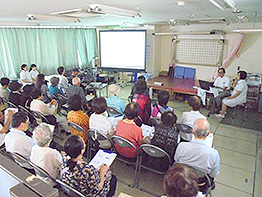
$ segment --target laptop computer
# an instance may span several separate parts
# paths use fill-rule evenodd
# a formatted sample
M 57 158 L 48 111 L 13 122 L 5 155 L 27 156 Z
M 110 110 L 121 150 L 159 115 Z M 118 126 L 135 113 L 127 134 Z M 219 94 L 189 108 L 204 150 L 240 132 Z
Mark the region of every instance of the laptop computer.
M 199 79 L 199 84 L 201 88 L 201 89 L 208 90 L 211 88 L 209 87 L 214 87 L 213 84 L 213 82 L 210 82 L 202 80 Z

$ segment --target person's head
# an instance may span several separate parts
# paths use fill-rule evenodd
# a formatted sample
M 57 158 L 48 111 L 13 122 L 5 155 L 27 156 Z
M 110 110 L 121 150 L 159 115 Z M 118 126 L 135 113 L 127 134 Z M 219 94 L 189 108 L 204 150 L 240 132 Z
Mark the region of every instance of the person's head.
M 198 180 L 197 176 L 193 173 L 191 169 L 182 164 L 177 163 L 172 166 L 166 173 L 163 182 L 163 186 L 165 191 L 167 195 L 167 197 L 195 197 L 197 194 L 199 189 L 198 184 Z
M 189 100 L 189 104 L 194 111 L 199 111 L 201 109 L 202 105 L 202 101 L 200 97 L 198 96 L 191 96 Z
M 8 87 L 8 86 L 10 82 L 10 80 L 8 78 L 4 77 L 2 77 L 0 81 L 1 85 L 4 87 Z
M 168 91 L 161 90 L 158 94 L 158 101 L 161 106 L 166 106 L 169 100 L 170 96 Z
M 124 113 L 127 119 L 133 119 L 139 116 L 140 112 L 140 108 L 138 104 L 139 103 L 132 102 L 130 103 L 126 106 L 126 107 L 124 111 Z
M 237 79 L 240 80 L 245 80 L 247 77 L 247 73 L 244 71 L 238 71 L 237 74 Z
M 80 97 L 78 96 L 80 95 L 76 95 L 76 94 L 70 97 L 68 102 L 69 108 L 70 110 L 77 111 L 82 110 L 82 101 Z
M 31 64 L 30 68 L 30 72 L 32 70 L 36 70 L 37 69 L 37 65 L 35 64 Z
M 42 96 L 41 91 L 42 90 L 36 88 L 32 91 L 31 96 L 33 99 L 41 99 Z
M 74 76 L 78 76 L 79 74 L 80 73 L 78 68 L 74 68 L 72 74 L 70 75 Z
M 193 133 L 195 137 L 195 138 L 200 139 L 204 139 L 209 135 L 210 131 L 210 126 L 209 122 L 205 119 L 200 119 L 202 118 L 198 119 L 194 122 L 193 127 Z
M 60 75 L 64 74 L 65 70 L 64 71 L 64 67 L 60 66 L 62 67 L 58 67 L 57 70 L 58 74 Z
M 67 165 L 71 171 L 72 171 L 76 164 L 76 162 L 72 159 L 75 159 L 80 156 L 82 156 L 85 151 L 85 145 L 84 141 L 80 136 L 76 135 L 72 135 L 66 140 L 64 145 L 64 149 L 66 153 L 70 158 L 67 162 Z
M 21 84 L 16 81 L 12 81 L 9 85 L 9 89 L 12 91 L 20 91 L 22 86 L 22 84 Z
M 177 117 L 173 112 L 169 111 L 165 112 L 161 115 L 161 120 L 162 124 L 168 127 L 172 127 L 176 122 L 177 121 Z
M 74 77 L 72 80 L 72 84 L 76 86 L 80 86 L 80 79 L 78 77 Z
M 144 80 L 145 82 L 145 77 L 142 75 L 138 77 L 138 80 Z
M 119 95 L 120 91 L 120 89 L 117 85 L 113 84 L 111 84 L 108 88 L 108 89 L 110 96 L 114 96 Z
M 59 83 L 59 78 L 57 77 L 52 77 L 50 80 L 51 85 L 54 87 L 56 87 Z
M 46 83 L 45 82 L 45 78 L 44 74 L 38 74 L 36 78 L 36 80 L 35 87 L 39 89 L 41 89 L 42 84 Z
M 145 93 L 147 89 L 147 85 L 145 81 L 143 80 L 138 80 L 135 85 L 135 93 L 137 94 L 141 94 Z
M 224 68 L 223 69 L 222 67 L 218 69 L 218 76 L 223 77 L 224 76 L 226 72 Z
M 32 93 L 35 88 L 35 86 L 30 84 L 31 85 L 28 84 L 24 86 L 23 89 L 22 95 L 26 97 L 30 97 Z
M 15 128 L 22 131 L 26 131 L 28 129 L 29 119 L 27 115 L 25 114 L 27 113 L 21 112 L 18 112 L 14 113 L 11 120 L 11 124 L 12 128 Z
M 22 64 L 21 66 L 21 70 L 27 71 L 28 69 L 27 64 Z
M 107 107 L 107 105 L 106 101 L 104 97 L 98 97 L 100 98 L 95 98 L 92 102 L 92 107 L 93 111 L 97 114 L 100 114 L 106 111 Z
M 32 137 L 34 141 L 37 145 L 41 147 L 48 146 L 49 146 L 49 145 L 52 140 L 52 136 L 53 138 L 52 132 L 49 126 L 45 123 L 42 123 L 36 127 L 33 132 L 33 136 Z

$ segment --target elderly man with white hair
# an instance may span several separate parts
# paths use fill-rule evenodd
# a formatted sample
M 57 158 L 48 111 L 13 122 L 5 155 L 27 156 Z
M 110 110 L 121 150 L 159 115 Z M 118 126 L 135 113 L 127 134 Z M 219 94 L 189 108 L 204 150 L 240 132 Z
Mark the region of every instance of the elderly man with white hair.
M 49 126 L 45 123 L 42 123 L 38 126 L 37 126 L 33 132 L 33 140 L 37 144 L 33 146 L 30 158 L 31 162 L 42 168 L 49 173 L 49 175 L 55 179 L 58 177 L 60 164 L 62 163 L 62 158 L 60 153 L 56 150 L 49 147 L 53 137 L 52 132 Z
M 193 132 L 195 139 L 190 142 L 182 142 L 178 145 L 174 158 L 175 162 L 184 164 L 197 168 L 211 177 L 213 177 L 217 176 L 220 172 L 220 159 L 218 151 L 213 148 L 209 147 L 204 140 L 206 139 L 206 138 L 210 133 L 210 127 L 209 122 L 205 119 L 197 119 L 194 123 L 193 128 Z
M 81 99 L 83 107 L 87 109 L 91 109 L 90 108 L 88 104 L 88 100 L 87 102 L 84 92 L 84 91 L 80 86 L 80 79 L 78 77 L 74 77 L 72 80 L 72 86 L 70 86 L 66 89 L 66 93 L 68 97 L 69 98 L 73 96 L 74 95 L 78 95 Z

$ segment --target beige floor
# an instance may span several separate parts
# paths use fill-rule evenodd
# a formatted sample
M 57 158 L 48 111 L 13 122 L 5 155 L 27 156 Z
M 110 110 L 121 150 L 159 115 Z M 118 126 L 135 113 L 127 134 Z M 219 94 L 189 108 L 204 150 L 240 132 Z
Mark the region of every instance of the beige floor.
M 213 197 L 224 197 L 228 196 L 232 197 L 253 196 L 257 197 L 262 196 L 262 161 L 261 163 L 262 155 L 262 132 L 220 124 L 220 120 L 213 116 L 208 119 L 211 125 L 211 130 L 214 134 L 214 146 L 219 151 L 221 160 L 221 171 L 219 176 L 215 178 L 216 184 L 216 188 L 212 192 Z M 142 171 L 140 181 L 141 188 L 147 188 L 152 193 L 159 195 L 163 194 L 162 181 L 163 177 L 155 175 L 146 171 Z M 134 168 L 126 165 L 117 161 L 115 161 L 112 167 L 113 172 L 117 175 L 118 178 L 131 184 L 134 177 Z M 134 196 L 140 197 L 147 196 L 153 196 L 134 188 L 129 188 L 118 181 L 116 196 L 121 192 Z M 189 110 L 189 106 L 183 102 L 171 101 L 168 105 L 174 108 L 179 122 L 182 112 Z M 121 90 L 123 90 L 119 97 L 124 98 L 126 103 L 130 91 L 131 86 L 127 86 Z M 201 112 L 206 115 L 208 111 L 205 109 L 201 109 Z M 103 90 L 101 95 L 105 95 L 105 90 Z

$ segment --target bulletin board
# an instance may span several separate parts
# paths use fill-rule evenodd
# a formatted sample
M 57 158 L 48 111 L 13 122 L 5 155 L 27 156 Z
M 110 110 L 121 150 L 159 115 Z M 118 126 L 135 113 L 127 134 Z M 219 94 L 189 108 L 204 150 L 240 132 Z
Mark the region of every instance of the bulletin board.
M 224 45 L 224 40 L 222 39 L 173 39 L 172 44 L 173 62 L 175 63 L 191 65 L 216 66 L 220 66 L 222 62 Z

